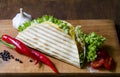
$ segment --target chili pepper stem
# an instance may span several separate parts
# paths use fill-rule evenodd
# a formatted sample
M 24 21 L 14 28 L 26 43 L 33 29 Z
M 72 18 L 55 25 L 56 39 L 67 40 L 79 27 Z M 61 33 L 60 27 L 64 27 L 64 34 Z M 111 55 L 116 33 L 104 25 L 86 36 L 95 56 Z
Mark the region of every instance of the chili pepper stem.
M 15 47 L 15 46 L 6 42 L 5 42 L 0 39 L 0 43 L 4 44 L 5 45 L 6 45 L 12 49 L 16 48 Z

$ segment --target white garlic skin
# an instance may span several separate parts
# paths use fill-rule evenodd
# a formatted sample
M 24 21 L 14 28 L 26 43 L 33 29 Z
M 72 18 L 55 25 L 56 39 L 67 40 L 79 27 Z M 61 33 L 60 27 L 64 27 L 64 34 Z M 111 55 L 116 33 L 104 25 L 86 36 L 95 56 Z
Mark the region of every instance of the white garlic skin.
M 17 28 L 21 25 L 22 27 L 22 24 L 26 22 L 31 20 L 32 19 L 31 15 L 30 15 L 26 13 L 21 11 L 21 12 L 16 15 L 13 19 L 12 21 L 13 25 L 14 28 L 17 29 L 19 29 Z
M 88 69 L 90 73 L 96 73 L 100 71 L 96 69 L 95 69 L 90 66 L 88 66 L 87 69 Z

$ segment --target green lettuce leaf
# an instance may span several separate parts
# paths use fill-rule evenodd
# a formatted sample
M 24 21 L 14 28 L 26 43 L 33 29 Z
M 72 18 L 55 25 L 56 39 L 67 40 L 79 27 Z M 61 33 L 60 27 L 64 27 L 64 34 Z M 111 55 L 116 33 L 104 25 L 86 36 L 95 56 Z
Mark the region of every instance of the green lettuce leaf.
M 78 27 L 75 27 L 75 38 L 77 42 L 78 51 L 79 51 L 80 64 L 83 64 L 85 60 L 86 56 L 86 49 L 84 41 L 82 37 L 80 36 L 83 34 L 80 29 L 80 26 L 76 26 Z
M 80 26 L 77 26 L 76 28 L 76 32 L 79 33 L 79 37 L 76 38 L 82 38 L 83 42 L 84 41 L 86 49 L 86 56 L 87 62 L 94 61 L 97 57 L 97 53 L 96 53 L 98 49 L 102 46 L 103 42 L 107 39 L 106 38 L 100 35 L 98 35 L 94 32 L 92 32 L 89 34 L 87 34 L 83 33 Z
M 18 29 L 20 32 L 27 28 L 28 27 L 32 25 L 30 24 L 38 23 L 39 24 L 43 22 L 48 21 L 58 25 L 59 29 L 60 28 L 66 33 L 70 35 L 70 27 L 68 23 L 58 19 L 52 16 L 48 15 L 45 15 L 40 18 L 30 21 L 26 22 L 22 25 L 19 26 Z

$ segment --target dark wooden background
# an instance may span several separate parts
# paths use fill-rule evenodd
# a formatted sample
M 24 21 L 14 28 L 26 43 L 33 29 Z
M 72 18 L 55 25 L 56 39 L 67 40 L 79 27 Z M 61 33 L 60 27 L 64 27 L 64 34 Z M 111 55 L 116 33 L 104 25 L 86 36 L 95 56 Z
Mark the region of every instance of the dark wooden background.
M 59 18 L 64 19 L 114 19 L 118 16 L 116 16 L 119 9 L 117 8 L 119 8 L 120 0 L 0 0 L 0 19 L 10 19 L 14 17 L 17 12 L 19 12 L 19 8 L 21 7 L 25 9 L 23 10 L 29 13 L 34 17 L 39 17 L 45 14 L 48 14 L 53 15 Z
M 120 0 L 0 0 L 0 19 L 11 19 L 19 12 L 19 8 L 23 7 L 24 11 L 30 14 L 35 18 L 40 17 L 43 15 L 48 14 L 52 15 L 60 19 L 110 19 L 114 21 L 115 21 L 116 27 L 118 34 L 119 39 L 120 37 Z M 86 74 L 82 75 L 79 76 L 83 76 L 85 75 L 90 76 Z M 78 74 L 77 76 L 74 77 L 78 77 Z M 114 76 L 114 75 L 115 74 L 111 75 Z M 4 75 L 0 76 L 2 77 Z M 98 76 L 100 77 L 102 75 Z M 19 76 L 21 77 L 21 75 Z M 25 75 L 24 77 L 26 77 Z M 5 75 L 6 77 L 6 74 Z
M 12 19 L 16 14 L 17 13 L 19 12 L 19 8 L 23 7 L 24 11 L 30 14 L 35 18 L 40 17 L 43 15 L 47 14 L 52 15 L 60 19 L 111 19 L 115 21 L 116 27 L 118 33 L 118 37 L 120 37 L 119 35 L 120 33 L 120 0 L 0 0 L 0 19 Z

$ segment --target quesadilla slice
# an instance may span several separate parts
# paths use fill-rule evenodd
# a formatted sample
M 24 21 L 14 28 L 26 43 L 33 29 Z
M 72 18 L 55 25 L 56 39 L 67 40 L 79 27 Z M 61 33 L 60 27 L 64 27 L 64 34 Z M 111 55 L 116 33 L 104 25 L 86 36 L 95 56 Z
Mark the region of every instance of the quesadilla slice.
M 79 33 L 75 33 L 75 30 L 73 26 L 69 23 L 65 21 L 59 20 L 51 16 L 48 16 L 46 15 L 42 17 L 32 21 L 24 23 L 24 24 L 19 27 L 19 32 L 16 38 L 20 40 L 26 44 L 28 46 L 44 53 L 58 59 L 75 66 L 79 68 L 80 68 L 83 63 L 84 63 L 85 53 L 85 47 L 84 43 L 81 38 L 80 39 Z

